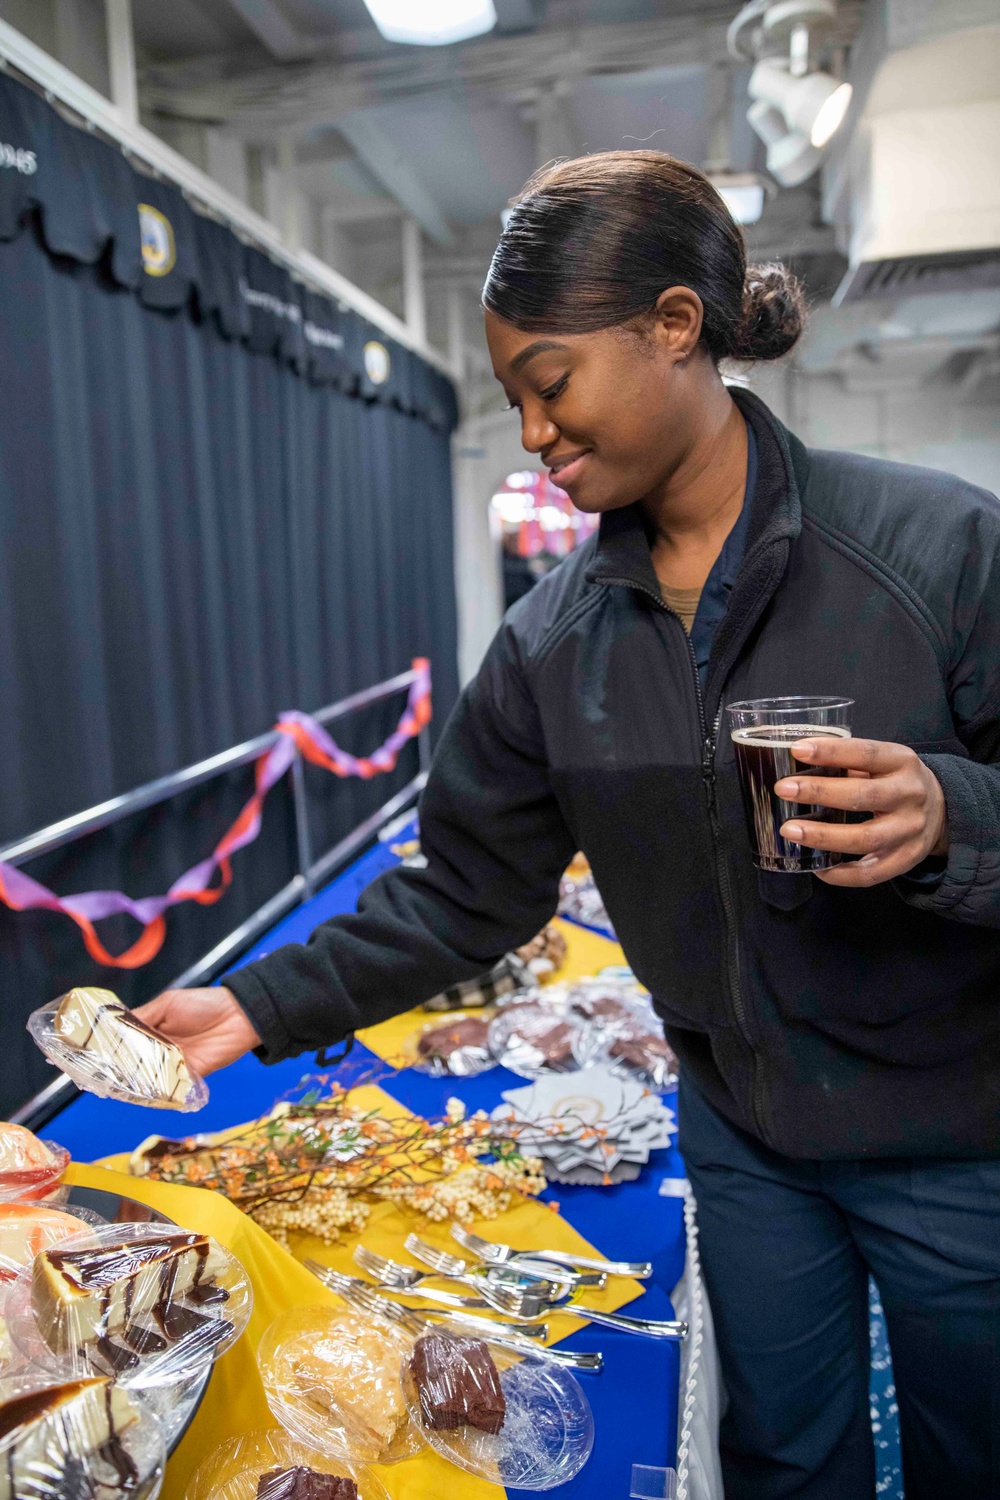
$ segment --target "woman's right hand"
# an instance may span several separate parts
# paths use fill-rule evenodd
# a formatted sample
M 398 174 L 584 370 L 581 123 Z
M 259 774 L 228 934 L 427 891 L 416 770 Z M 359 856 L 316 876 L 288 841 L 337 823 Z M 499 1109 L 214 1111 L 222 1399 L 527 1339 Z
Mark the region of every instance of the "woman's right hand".
M 134 1010 L 136 1016 L 180 1046 L 190 1067 L 202 1076 L 226 1066 L 260 1044 L 260 1038 L 232 993 L 224 987 L 167 990 L 150 1002 Z

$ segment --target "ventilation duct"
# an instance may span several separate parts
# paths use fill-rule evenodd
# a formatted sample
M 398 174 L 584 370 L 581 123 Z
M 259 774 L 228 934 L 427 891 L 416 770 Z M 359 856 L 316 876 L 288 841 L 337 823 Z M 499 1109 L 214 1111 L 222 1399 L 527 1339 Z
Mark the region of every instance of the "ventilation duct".
M 837 305 L 865 298 L 908 295 L 918 292 L 973 292 L 1000 286 L 1000 25 L 958 31 L 890 55 L 876 77 L 851 145 L 849 161 L 849 269 L 834 299 Z

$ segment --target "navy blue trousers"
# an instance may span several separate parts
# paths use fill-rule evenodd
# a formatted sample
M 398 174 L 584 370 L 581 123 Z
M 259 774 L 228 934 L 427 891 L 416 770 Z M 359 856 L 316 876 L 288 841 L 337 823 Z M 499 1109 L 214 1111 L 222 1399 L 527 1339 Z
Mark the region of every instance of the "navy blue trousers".
M 878 1284 L 893 1358 L 906 1500 L 1000 1500 L 1000 1159 L 984 1162 L 936 1160 L 796 1161 L 773 1152 L 720 1116 L 691 1083 L 682 1082 L 679 1094 L 679 1140 L 696 1200 L 701 1253 L 729 1406 L 721 1424 L 720 1441 L 727 1500 L 870 1500 L 875 1494 L 874 1448 L 869 1415 L 868 1272 Z

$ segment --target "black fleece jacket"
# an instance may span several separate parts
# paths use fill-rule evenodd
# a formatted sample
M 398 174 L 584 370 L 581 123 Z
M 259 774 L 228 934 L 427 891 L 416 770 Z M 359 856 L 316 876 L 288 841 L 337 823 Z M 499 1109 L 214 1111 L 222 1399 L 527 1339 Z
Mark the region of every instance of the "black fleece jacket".
M 288 945 L 227 979 L 262 1039 L 265 1062 L 317 1048 L 476 974 L 537 932 L 555 910 L 560 873 L 576 848 L 587 854 L 629 961 L 652 995 L 683 1066 L 718 1110 L 776 1150 L 801 1158 L 996 1156 L 1000 1150 L 1000 510 L 996 499 L 948 475 L 843 453 L 809 451 L 751 394 L 733 393 L 758 438 L 759 466 L 744 562 L 714 642 L 704 694 L 683 627 L 662 603 L 638 506 L 606 514 L 598 534 L 513 607 L 444 731 L 419 811 L 426 870 L 395 869 L 368 887 L 356 913 L 323 924 L 304 947 Z M 933 889 L 905 880 L 862 890 L 836 889 L 808 877 L 758 874 L 751 862 L 731 744 L 720 726 L 726 701 L 799 692 L 853 696 L 854 733 L 913 746 L 943 784 L 951 833 L 947 868 Z

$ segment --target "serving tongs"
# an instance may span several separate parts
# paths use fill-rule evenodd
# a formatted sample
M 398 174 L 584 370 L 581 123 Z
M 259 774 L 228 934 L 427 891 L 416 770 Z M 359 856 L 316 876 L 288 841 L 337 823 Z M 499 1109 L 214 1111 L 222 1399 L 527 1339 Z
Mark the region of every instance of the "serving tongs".
M 526 1258 L 536 1261 L 548 1261 L 561 1266 L 638 1279 L 648 1279 L 652 1274 L 652 1264 L 647 1262 L 613 1261 L 557 1250 L 518 1250 L 513 1247 L 484 1239 L 454 1223 L 451 1227 L 452 1237 L 464 1248 L 483 1262 L 495 1266 L 515 1264 Z
M 359 1280 L 322 1266 L 308 1258 L 304 1263 L 313 1274 L 351 1306 L 381 1317 L 418 1336 L 439 1319 L 457 1327 L 478 1334 L 499 1347 L 528 1356 L 541 1357 L 584 1373 L 600 1373 L 603 1367 L 603 1355 L 599 1352 L 590 1353 L 552 1348 L 534 1342 L 535 1330 L 530 1338 L 521 1331 L 467 1314 L 439 1312 L 418 1312 L 393 1302 Z

